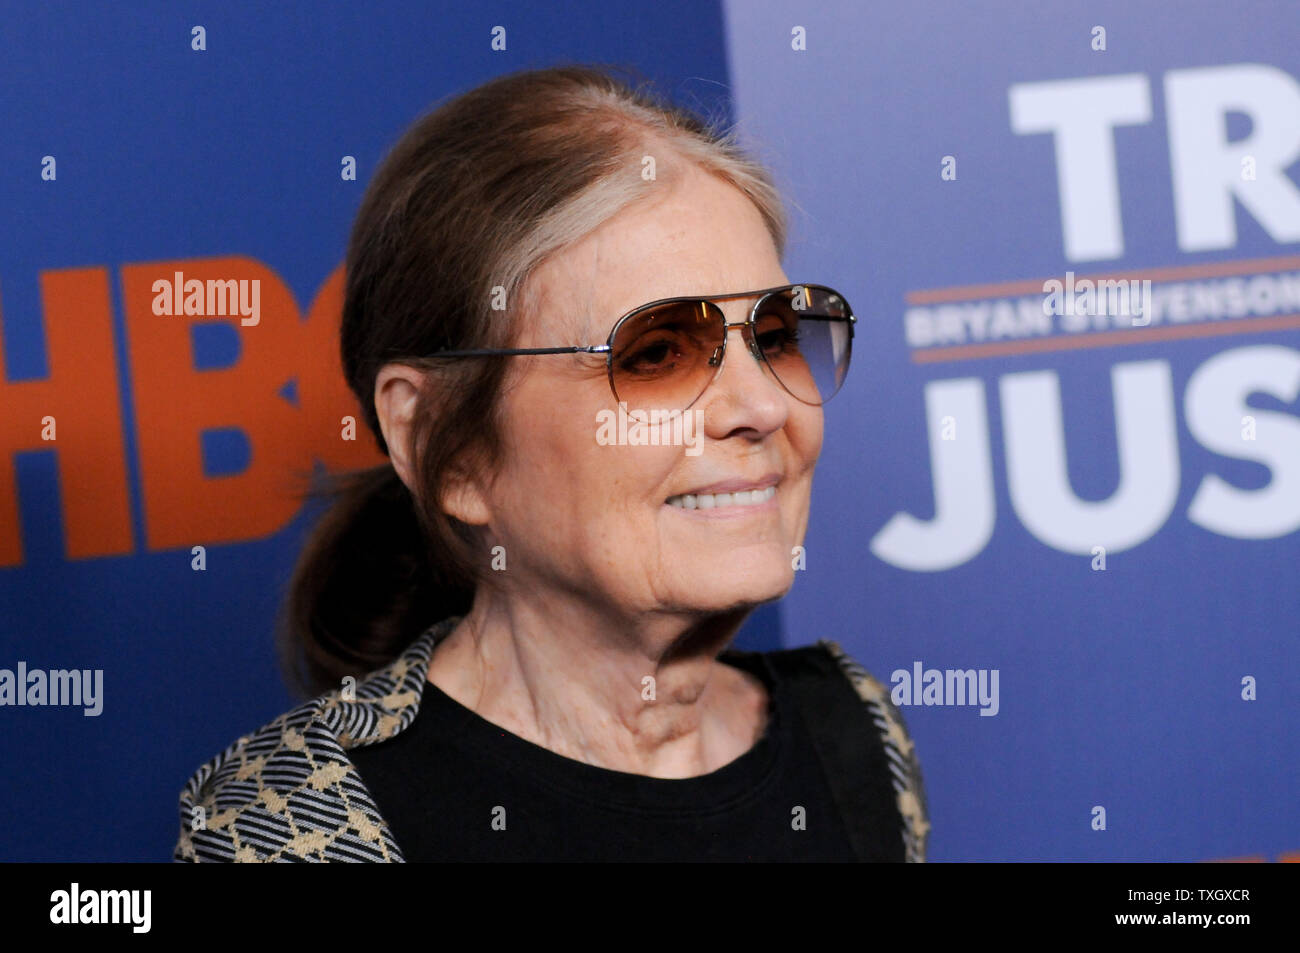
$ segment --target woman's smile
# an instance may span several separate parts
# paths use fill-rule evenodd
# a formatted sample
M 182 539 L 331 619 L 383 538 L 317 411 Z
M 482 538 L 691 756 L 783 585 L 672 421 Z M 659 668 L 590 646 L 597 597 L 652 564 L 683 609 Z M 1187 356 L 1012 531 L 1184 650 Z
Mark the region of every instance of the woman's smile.
M 774 474 L 753 482 L 732 480 L 669 497 L 664 504 L 698 517 L 722 517 L 739 516 L 779 510 L 776 500 L 777 486 L 781 478 Z

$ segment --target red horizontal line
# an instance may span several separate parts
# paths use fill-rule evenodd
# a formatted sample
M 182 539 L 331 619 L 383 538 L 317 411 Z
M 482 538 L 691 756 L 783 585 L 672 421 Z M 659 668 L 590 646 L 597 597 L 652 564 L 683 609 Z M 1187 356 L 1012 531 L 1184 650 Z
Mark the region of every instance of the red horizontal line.
M 1290 256 L 1239 261 L 1218 262 L 1150 269 L 1076 275 L 1075 281 L 1126 280 L 1144 279 L 1160 282 L 1300 269 L 1300 257 Z M 1063 280 L 1064 274 L 1041 280 L 1026 279 L 999 283 L 993 283 L 907 292 L 904 301 L 910 305 L 921 305 L 988 298 L 1017 296 L 1044 293 L 1043 284 L 1048 280 Z
M 1227 321 L 1223 323 L 1172 326 L 1089 333 L 1070 336 L 913 350 L 911 357 L 914 363 L 935 363 L 1001 356 L 1128 345 L 1162 341 L 1300 328 L 1300 314 Z

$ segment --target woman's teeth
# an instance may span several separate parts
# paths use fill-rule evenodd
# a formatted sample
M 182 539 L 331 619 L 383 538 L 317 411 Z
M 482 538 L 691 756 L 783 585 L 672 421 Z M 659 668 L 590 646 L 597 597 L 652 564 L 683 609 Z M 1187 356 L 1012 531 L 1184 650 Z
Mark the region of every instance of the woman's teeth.
M 668 498 L 667 503 L 674 507 L 688 509 L 708 509 L 732 506 L 743 506 L 756 505 L 766 502 L 774 497 L 776 490 L 774 485 L 761 490 L 742 491 L 731 493 L 705 494 L 685 494 Z

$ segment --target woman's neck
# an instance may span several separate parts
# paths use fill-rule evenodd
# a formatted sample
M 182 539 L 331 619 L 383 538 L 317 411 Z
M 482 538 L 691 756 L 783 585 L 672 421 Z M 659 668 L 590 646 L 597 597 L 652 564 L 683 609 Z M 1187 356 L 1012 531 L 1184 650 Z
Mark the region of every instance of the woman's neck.
M 747 752 L 765 731 L 769 701 L 766 687 L 754 676 L 716 660 L 731 640 L 748 610 L 693 619 L 655 616 L 639 624 L 603 617 L 583 607 L 559 612 L 525 604 L 480 598 L 462 622 L 436 647 L 427 678 L 462 705 L 517 736 L 569 758 L 613 770 L 664 778 L 685 778 L 711 773 Z

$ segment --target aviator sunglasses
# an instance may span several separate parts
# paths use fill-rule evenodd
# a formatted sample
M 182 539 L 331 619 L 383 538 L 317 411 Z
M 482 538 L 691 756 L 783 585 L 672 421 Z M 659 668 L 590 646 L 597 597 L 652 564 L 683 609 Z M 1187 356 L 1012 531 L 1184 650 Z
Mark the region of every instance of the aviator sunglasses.
M 838 392 L 847 374 L 856 319 L 844 297 L 829 287 L 813 284 L 798 284 L 726 295 L 665 298 L 644 304 L 625 314 L 615 323 L 605 344 L 508 349 L 451 350 L 435 352 L 432 357 L 454 357 L 580 353 L 605 353 L 610 386 L 617 400 L 634 407 L 685 411 L 697 401 L 721 371 L 729 329 L 740 328 L 748 350 L 760 364 L 766 366 L 783 389 L 800 402 L 819 407 Z M 746 321 L 730 324 L 716 301 L 758 296 Z

